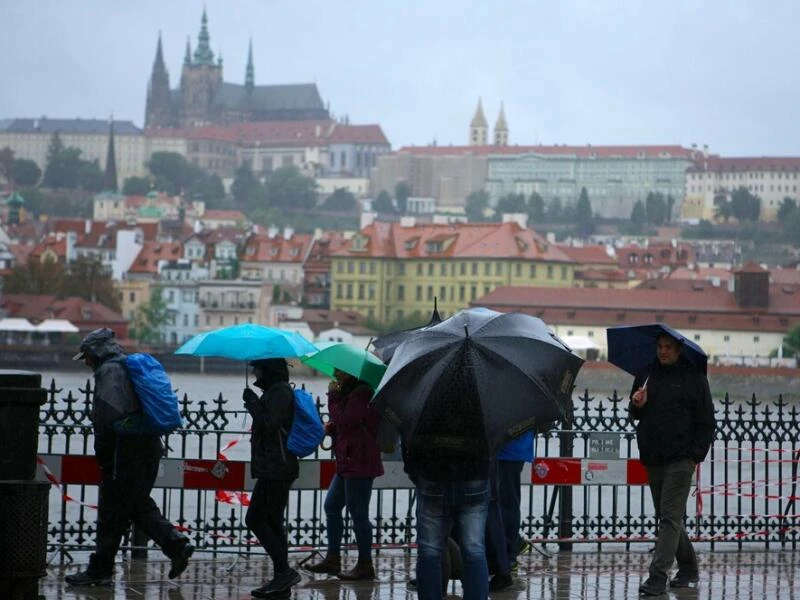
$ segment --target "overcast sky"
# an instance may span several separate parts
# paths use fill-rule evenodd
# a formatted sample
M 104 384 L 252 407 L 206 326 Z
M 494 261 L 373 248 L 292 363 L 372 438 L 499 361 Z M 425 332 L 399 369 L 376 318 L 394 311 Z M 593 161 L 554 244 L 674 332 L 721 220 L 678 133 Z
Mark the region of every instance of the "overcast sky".
M 195 48 L 203 5 L 207 6 L 212 49 L 223 54 L 225 81 L 244 83 L 248 39 L 253 38 L 256 84 L 315 82 L 336 116 L 349 115 L 351 123 L 379 123 L 395 148 L 415 144 L 464 145 L 479 96 L 492 127 L 503 100 L 512 144 L 708 144 L 712 152 L 728 155 L 800 155 L 800 46 L 798 42 L 799 0 L 263 0 L 0 0 L 1 117 L 104 118 L 110 113 L 143 126 L 146 90 L 160 29 L 172 88 L 177 87 L 187 35 Z

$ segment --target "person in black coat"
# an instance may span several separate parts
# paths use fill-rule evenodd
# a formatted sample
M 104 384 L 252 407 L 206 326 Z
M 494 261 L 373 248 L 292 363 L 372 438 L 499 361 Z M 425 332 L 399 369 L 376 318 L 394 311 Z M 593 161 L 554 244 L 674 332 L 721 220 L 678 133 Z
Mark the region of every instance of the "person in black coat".
M 150 494 L 156 480 L 163 449 L 159 434 L 118 434 L 114 427 L 116 422 L 141 409 L 125 365 L 126 354 L 116 341 L 113 329 L 102 328 L 93 331 L 84 338 L 73 360 L 81 360 L 94 371 L 95 388 L 91 414 L 93 428 L 95 457 L 98 464 L 101 478 L 98 493 L 96 547 L 85 570 L 65 577 L 66 582 L 74 586 L 111 585 L 115 559 L 123 537 L 133 523 L 158 545 L 171 560 L 169 578 L 176 578 L 186 569 L 195 547 L 161 513 Z
M 669 570 L 677 558 L 679 570 L 669 583 L 670 587 L 686 587 L 696 584 L 699 579 L 697 557 L 685 529 L 683 520 L 693 474 L 696 468 L 705 458 L 713 442 L 715 425 L 713 404 L 706 376 L 681 355 L 681 343 L 670 335 L 662 334 L 656 341 L 656 360 L 652 367 L 637 375 L 631 392 L 630 415 L 637 423 L 637 438 L 641 460 L 647 470 L 649 484 L 659 524 L 657 540 L 649 570 L 649 577 L 638 588 L 643 595 L 660 595 L 666 592 L 669 576 Z
M 290 489 L 299 472 L 298 459 L 287 449 L 287 440 L 294 416 L 294 398 L 288 375 L 288 364 L 284 358 L 255 360 L 251 362 L 255 379 L 254 385 L 264 391 L 260 397 L 251 388 L 245 388 L 243 395 L 244 403 L 253 420 L 251 439 L 251 475 L 256 481 L 245 520 L 246 525 L 256 536 L 273 563 L 273 579 L 250 593 L 257 598 L 265 598 L 288 593 L 291 587 L 300 581 L 300 574 L 288 565 L 288 542 L 283 520 L 288 503 Z

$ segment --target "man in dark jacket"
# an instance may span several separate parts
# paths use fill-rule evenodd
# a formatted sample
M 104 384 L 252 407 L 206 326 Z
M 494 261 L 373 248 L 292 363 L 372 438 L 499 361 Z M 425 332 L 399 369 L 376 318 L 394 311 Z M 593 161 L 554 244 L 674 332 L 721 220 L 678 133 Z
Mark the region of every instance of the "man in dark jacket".
M 713 441 L 715 425 L 713 405 L 706 376 L 681 355 L 681 343 L 671 336 L 665 334 L 658 337 L 656 344 L 657 360 L 651 368 L 636 377 L 631 394 L 630 415 L 637 422 L 637 437 L 641 460 L 647 470 L 649 483 L 659 523 L 657 540 L 647 579 L 639 588 L 641 594 L 651 596 L 665 594 L 668 585 L 669 570 L 677 558 L 679 570 L 670 583 L 670 587 L 688 587 L 696 584 L 699 578 L 697 558 L 684 526 L 683 520 L 692 478 L 696 466 L 704 460 Z
M 101 476 L 98 497 L 96 547 L 86 570 L 65 577 L 66 582 L 72 585 L 110 585 L 114 569 L 114 560 L 122 539 L 132 522 L 157 544 L 171 560 L 169 578 L 175 578 L 185 570 L 194 548 L 161 513 L 150 495 L 157 476 L 163 448 L 158 434 L 118 434 L 113 427 L 115 422 L 139 410 L 140 406 L 125 367 L 125 353 L 114 339 L 114 332 L 106 327 L 92 331 L 85 337 L 74 360 L 83 360 L 94 372 L 95 390 L 91 413 L 94 433 L 94 449 Z
M 254 385 L 263 390 L 261 397 L 249 388 L 245 388 L 243 395 L 244 403 L 253 420 L 251 440 L 251 475 L 256 481 L 245 520 L 247 526 L 255 535 L 273 562 L 273 579 L 250 593 L 257 598 L 264 598 L 287 594 L 291 587 L 301 580 L 299 573 L 288 565 L 288 542 L 283 521 L 288 502 L 290 487 L 299 474 L 298 459 L 287 449 L 287 438 L 294 416 L 294 400 L 293 391 L 289 383 L 287 360 L 278 358 L 251 361 L 255 378 Z

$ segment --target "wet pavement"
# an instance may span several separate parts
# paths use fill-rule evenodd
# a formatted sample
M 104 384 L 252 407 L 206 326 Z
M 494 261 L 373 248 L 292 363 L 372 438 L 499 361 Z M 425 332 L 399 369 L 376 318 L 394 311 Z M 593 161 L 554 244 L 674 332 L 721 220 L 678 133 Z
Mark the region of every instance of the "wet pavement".
M 75 563 L 62 565 L 57 558 L 49 567 L 47 576 L 40 580 L 40 598 L 55 599 L 107 600 L 114 599 L 161 600 L 249 599 L 251 590 L 270 578 L 270 569 L 262 555 L 241 556 L 223 555 L 213 559 L 201 552 L 196 553 L 180 579 L 168 580 L 169 563 L 156 551 L 151 551 L 148 560 L 125 560 L 118 562 L 113 586 L 107 587 L 75 588 L 63 582 L 64 575 L 78 570 L 85 563 L 86 555 L 75 555 Z M 622 550 L 558 553 L 551 557 L 534 552 L 519 557 L 520 567 L 515 584 L 511 589 L 492 593 L 491 598 L 515 600 L 605 599 L 638 598 L 638 585 L 646 575 L 650 558 L 649 547 L 641 546 L 628 551 Z M 696 588 L 671 590 L 660 598 L 725 599 L 800 599 L 800 550 L 739 551 L 705 550 L 698 548 L 702 579 Z M 416 594 L 408 588 L 409 573 L 414 571 L 414 554 L 403 551 L 381 551 L 376 561 L 377 580 L 368 582 L 340 582 L 337 578 L 303 572 L 303 579 L 293 590 L 291 598 L 329 600 L 416 599 Z M 460 583 L 451 582 L 451 599 L 460 598 Z M 294 567 L 309 554 L 293 554 L 289 559 Z M 355 562 L 355 555 L 343 558 L 346 568 Z

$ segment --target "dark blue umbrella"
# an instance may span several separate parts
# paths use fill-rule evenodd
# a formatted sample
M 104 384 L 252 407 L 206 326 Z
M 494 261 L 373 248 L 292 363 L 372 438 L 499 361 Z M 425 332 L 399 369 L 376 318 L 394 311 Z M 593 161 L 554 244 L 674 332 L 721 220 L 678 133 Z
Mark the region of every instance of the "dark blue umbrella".
M 385 363 L 389 363 L 395 351 L 401 343 L 414 336 L 417 332 L 441 323 L 442 319 L 438 312 L 437 303 L 437 297 L 434 297 L 434 307 L 429 322 L 421 327 L 404 330 L 388 333 L 379 337 L 372 342 L 375 354 Z
M 663 334 L 668 334 L 681 343 L 681 355 L 691 363 L 704 374 L 706 374 L 708 357 L 701 347 L 675 330 L 661 323 L 656 323 L 647 325 L 611 327 L 607 329 L 608 361 L 633 375 L 637 375 L 651 365 L 656 359 L 656 339 Z

